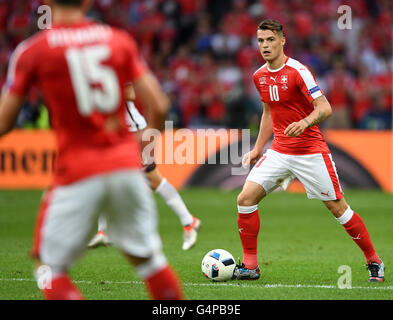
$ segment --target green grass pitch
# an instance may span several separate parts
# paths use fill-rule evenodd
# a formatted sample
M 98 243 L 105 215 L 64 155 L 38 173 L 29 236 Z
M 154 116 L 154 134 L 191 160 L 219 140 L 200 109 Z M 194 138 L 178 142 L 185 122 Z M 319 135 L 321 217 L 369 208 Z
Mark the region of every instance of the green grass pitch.
M 230 281 L 223 283 L 212 283 L 202 275 L 200 266 L 202 257 L 211 249 L 220 248 L 228 250 L 237 260 L 242 252 L 237 227 L 237 215 L 236 198 L 238 191 L 226 191 L 211 189 L 190 188 L 180 191 L 191 212 L 202 220 L 202 227 L 197 245 L 189 251 L 182 251 L 182 230 L 179 220 L 160 198 L 156 196 L 159 213 L 159 224 L 165 252 L 168 259 L 182 279 L 187 299 L 216 300 L 245 300 L 283 299 L 287 300 L 330 299 L 361 299 L 372 300 L 393 299 L 393 277 L 389 275 L 393 262 L 393 196 L 377 191 L 364 191 L 348 190 L 345 196 L 352 209 L 359 213 L 365 222 L 377 251 L 383 259 L 387 270 L 385 283 L 369 284 L 363 254 L 341 226 L 327 210 L 320 201 L 307 199 L 305 195 L 277 192 L 270 195 L 259 204 L 261 223 L 261 231 L 259 239 L 259 262 L 262 274 L 258 281 Z M 29 190 L 19 191 L 4 191 L 0 192 L 0 300 L 43 299 L 32 277 L 32 263 L 29 256 L 36 213 L 42 192 Z M 71 275 L 87 299 L 148 299 L 143 283 L 116 248 L 112 247 L 89 250 L 72 268 Z M 352 289 L 338 289 L 338 281 L 341 275 L 337 269 L 342 265 L 350 266 L 352 275 Z

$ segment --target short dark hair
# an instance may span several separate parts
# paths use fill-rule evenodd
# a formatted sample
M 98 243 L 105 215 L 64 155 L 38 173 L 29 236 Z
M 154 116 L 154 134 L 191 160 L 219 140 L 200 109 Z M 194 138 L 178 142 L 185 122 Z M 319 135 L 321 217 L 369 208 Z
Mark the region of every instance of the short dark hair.
M 258 26 L 258 29 L 263 30 L 270 30 L 282 36 L 283 34 L 283 27 L 281 23 L 275 20 L 269 19 L 265 19 L 267 20 L 263 20 Z
M 82 5 L 83 0 L 54 0 L 54 4 L 60 5 L 63 6 L 73 6 L 78 7 Z

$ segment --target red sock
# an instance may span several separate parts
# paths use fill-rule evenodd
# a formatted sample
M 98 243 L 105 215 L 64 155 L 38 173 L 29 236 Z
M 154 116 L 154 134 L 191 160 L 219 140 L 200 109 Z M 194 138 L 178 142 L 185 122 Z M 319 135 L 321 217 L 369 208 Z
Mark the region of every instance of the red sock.
M 67 274 L 62 274 L 51 280 L 51 288 L 45 289 L 42 290 L 45 299 L 50 300 L 82 300 L 84 299 L 82 295 L 76 287 L 71 281 Z
M 259 216 L 258 209 L 257 209 L 251 213 L 238 213 L 238 223 L 239 233 L 243 249 L 243 262 L 246 268 L 250 269 L 254 269 L 258 266 L 257 255 L 257 241 L 260 228 L 260 220 Z
M 375 262 L 380 263 L 380 259 L 377 254 L 372 244 L 369 234 L 365 225 L 361 217 L 354 211 L 352 218 L 346 223 L 343 226 L 347 232 L 363 252 L 366 259 L 367 263 Z
M 145 283 L 148 290 L 152 299 L 157 300 L 180 300 L 184 299 L 183 292 L 180 281 L 176 273 L 172 270 L 170 266 L 167 266 L 162 269 L 151 276 L 149 278 L 145 279 Z

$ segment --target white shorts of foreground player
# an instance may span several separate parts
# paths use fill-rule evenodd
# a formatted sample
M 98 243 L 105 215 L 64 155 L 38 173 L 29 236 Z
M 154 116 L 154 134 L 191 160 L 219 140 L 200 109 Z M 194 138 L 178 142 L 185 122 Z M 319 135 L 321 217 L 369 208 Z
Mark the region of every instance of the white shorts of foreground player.
M 142 173 L 138 170 L 121 170 L 113 173 L 94 176 L 69 185 L 55 188 L 48 194 L 46 208 L 38 235 L 37 243 L 40 259 L 45 264 L 63 270 L 69 267 L 85 249 L 92 231 L 101 212 L 105 213 L 108 224 L 107 232 L 112 242 L 123 251 L 133 256 L 146 257 L 161 249 L 161 241 L 157 231 L 157 220 L 155 206 L 151 192 Z
M 342 190 L 340 186 L 335 164 L 330 154 L 291 155 L 279 153 L 269 148 L 266 153 L 259 159 L 247 177 L 247 181 L 251 181 L 257 183 L 263 187 L 267 194 L 271 192 L 280 186 L 285 190 L 294 178 L 298 178 L 306 190 L 308 198 L 313 198 L 325 201 L 330 200 L 334 200 L 342 198 Z

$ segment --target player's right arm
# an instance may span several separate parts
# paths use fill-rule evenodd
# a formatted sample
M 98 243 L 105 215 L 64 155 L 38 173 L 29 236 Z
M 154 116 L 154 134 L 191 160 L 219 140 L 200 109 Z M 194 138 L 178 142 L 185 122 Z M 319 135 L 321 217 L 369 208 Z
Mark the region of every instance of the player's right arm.
M 4 135 L 11 131 L 13 127 L 19 113 L 23 105 L 24 99 L 18 95 L 12 93 L 8 90 L 4 90 L 1 96 L 0 101 L 0 136 Z
M 259 131 L 258 135 L 257 140 L 254 147 L 251 151 L 244 155 L 242 162 L 243 167 L 247 167 L 250 164 L 255 164 L 257 160 L 261 157 L 263 150 L 266 144 L 269 140 L 272 135 L 273 131 L 271 114 L 269 105 L 263 102 L 263 113 L 261 118 Z

